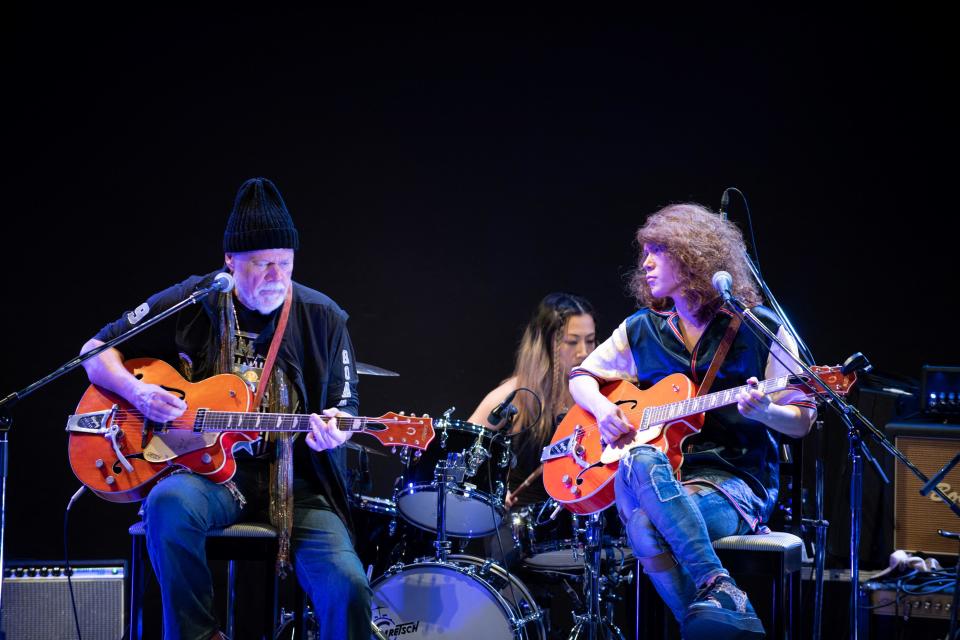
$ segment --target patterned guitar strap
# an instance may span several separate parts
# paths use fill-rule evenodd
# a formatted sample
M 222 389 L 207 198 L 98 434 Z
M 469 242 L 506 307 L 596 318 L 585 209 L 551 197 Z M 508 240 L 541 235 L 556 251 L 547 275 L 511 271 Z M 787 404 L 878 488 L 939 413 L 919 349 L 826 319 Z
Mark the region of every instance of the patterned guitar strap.
M 278 551 L 276 561 L 276 574 L 281 578 L 285 578 L 293 568 L 290 562 L 290 545 L 293 523 L 293 433 L 274 432 L 267 435 L 268 441 L 276 442 L 276 452 L 270 468 L 269 505 L 269 516 L 271 524 L 278 530 Z M 257 388 L 253 407 L 259 408 L 269 384 L 272 388 L 267 400 L 271 403 L 270 412 L 277 412 L 279 399 L 279 387 L 271 375 L 286 326 L 292 301 L 292 284 L 288 289 L 274 335 L 272 339 Z

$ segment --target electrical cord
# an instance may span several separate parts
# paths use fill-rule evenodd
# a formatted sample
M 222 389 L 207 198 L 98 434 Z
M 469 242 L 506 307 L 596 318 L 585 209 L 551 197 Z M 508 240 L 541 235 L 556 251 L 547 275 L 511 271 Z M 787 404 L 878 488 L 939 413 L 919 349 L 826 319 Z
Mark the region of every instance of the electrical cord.
M 68 528 L 70 511 L 73 505 L 77 500 L 86 490 L 86 486 L 81 486 L 79 490 L 75 492 L 69 501 L 64 513 L 63 538 L 64 559 L 65 571 L 72 608 L 74 621 L 78 640 L 82 640 L 81 628 L 80 626 L 72 580 L 72 575 L 73 571 L 70 565 L 69 557 L 68 536 Z

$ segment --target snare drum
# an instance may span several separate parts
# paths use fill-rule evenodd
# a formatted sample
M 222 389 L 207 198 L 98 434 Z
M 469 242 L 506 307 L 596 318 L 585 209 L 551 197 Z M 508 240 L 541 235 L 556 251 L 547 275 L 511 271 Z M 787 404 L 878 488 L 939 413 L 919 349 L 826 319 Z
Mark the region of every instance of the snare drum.
M 553 571 L 576 572 L 583 570 L 585 559 L 575 531 L 577 525 L 571 513 L 563 508 L 554 521 L 548 518 L 555 504 L 549 501 L 543 504 L 528 505 L 510 514 L 513 539 L 520 550 L 523 565 L 531 570 L 548 572 Z M 625 565 L 633 560 L 634 555 L 626 539 L 622 525 L 614 510 L 605 519 L 603 536 L 605 543 L 602 550 L 603 562 L 612 562 L 619 565 Z M 585 524 L 581 519 L 580 526 Z
M 403 636 L 428 639 L 484 640 L 545 640 L 546 635 L 541 611 L 522 582 L 494 562 L 466 555 L 451 555 L 447 562 L 421 561 L 392 568 L 372 583 L 372 621 L 386 637 Z
M 434 481 L 436 465 L 452 453 L 459 453 L 466 468 L 462 482 L 452 482 L 446 498 L 446 520 L 447 536 L 471 538 L 489 535 L 496 531 L 505 513 L 503 502 L 506 491 L 506 479 L 511 461 L 510 436 L 472 423 L 449 420 L 439 420 L 434 423 L 437 435 L 430 445 L 405 473 L 404 484 L 396 498 L 397 510 L 404 519 L 416 527 L 432 532 L 436 531 L 437 509 L 437 487 Z

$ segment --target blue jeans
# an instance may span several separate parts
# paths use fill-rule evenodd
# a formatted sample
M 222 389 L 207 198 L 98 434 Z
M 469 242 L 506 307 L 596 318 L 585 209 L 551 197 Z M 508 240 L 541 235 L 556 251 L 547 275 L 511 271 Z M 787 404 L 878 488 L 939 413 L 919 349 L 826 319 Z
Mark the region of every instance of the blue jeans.
M 165 478 L 149 494 L 144 507 L 148 552 L 161 589 L 165 640 L 206 640 L 218 630 L 218 622 L 213 613 L 214 592 L 205 550 L 206 532 L 211 528 L 227 526 L 240 520 L 244 511 L 226 486 L 215 484 L 197 475 L 184 473 Z M 321 509 L 296 508 L 292 544 L 293 563 L 299 582 L 313 601 L 322 639 L 368 639 L 370 635 L 371 593 L 362 565 L 354 550 L 346 527 L 335 513 Z
M 676 480 L 668 460 L 662 452 L 650 446 L 638 446 L 621 461 L 616 481 L 617 506 L 634 552 L 642 562 L 660 556 L 661 566 L 654 569 L 648 565 L 646 573 L 678 621 L 682 622 L 687 608 L 694 600 L 697 589 L 719 575 L 727 575 L 710 542 L 720 537 L 747 533 L 751 528 L 726 496 L 709 485 L 691 487 L 692 493 Z M 734 477 L 729 482 L 744 484 Z M 677 564 L 668 560 L 671 553 Z

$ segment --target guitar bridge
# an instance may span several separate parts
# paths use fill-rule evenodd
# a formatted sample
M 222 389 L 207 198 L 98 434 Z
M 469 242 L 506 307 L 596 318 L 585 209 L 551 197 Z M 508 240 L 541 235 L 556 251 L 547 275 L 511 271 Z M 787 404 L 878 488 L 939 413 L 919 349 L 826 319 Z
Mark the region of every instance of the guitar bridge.
M 543 462 L 569 456 L 581 467 L 585 469 L 591 465 L 582 458 L 583 450 L 580 443 L 584 434 L 583 426 L 577 425 L 572 434 L 566 438 L 564 438 L 543 448 L 540 461 Z

